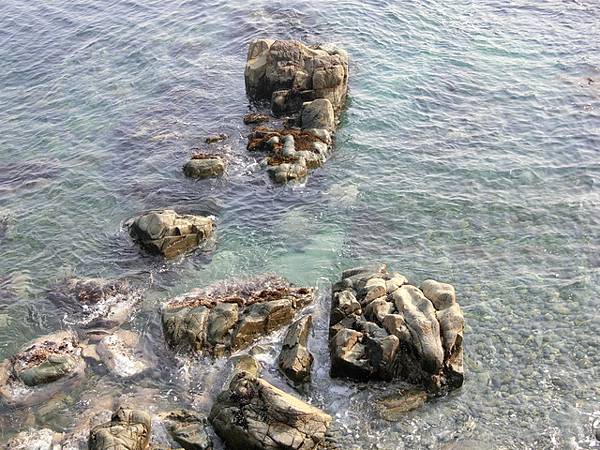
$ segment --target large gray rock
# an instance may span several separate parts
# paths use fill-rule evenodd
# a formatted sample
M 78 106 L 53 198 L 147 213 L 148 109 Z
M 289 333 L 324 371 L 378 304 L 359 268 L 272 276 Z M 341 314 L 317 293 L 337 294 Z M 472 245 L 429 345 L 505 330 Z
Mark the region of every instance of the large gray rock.
M 160 254 L 168 258 L 187 252 L 197 247 L 213 233 L 215 227 L 214 220 L 210 217 L 190 215 L 181 215 L 172 210 L 163 210 L 161 211 L 154 211 L 140 216 L 132 220 L 129 224 L 129 231 L 132 238 L 150 253 Z
M 4 361 L 0 366 L 0 396 L 5 403 L 16 406 L 33 405 L 45 401 L 59 392 L 68 390 L 80 382 L 84 378 L 85 363 L 81 355 L 81 348 L 76 334 L 70 331 L 62 331 L 38 338 L 25 345 L 12 357 Z
M 409 284 L 402 274 L 390 274 L 383 265 L 372 268 L 352 269 L 344 272 L 340 281 L 333 285 L 330 330 L 331 375 L 362 380 L 376 379 L 383 380 L 400 379 L 423 387 L 431 392 L 460 387 L 463 382 L 463 351 L 462 344 L 464 325 L 463 314 L 455 298 L 454 288 L 450 285 L 431 280 L 424 281 L 421 289 Z
M 254 377 L 246 373 L 242 373 L 231 381 L 229 388 L 218 396 L 211 410 L 209 418 L 216 432 L 225 442 L 228 448 L 232 450 L 261 449 L 271 450 L 280 449 L 308 450 L 317 448 L 324 440 L 332 418 L 319 409 L 308 404 L 275 387 L 263 379 Z
M 112 417 L 110 422 L 95 426 L 90 431 L 88 446 L 89 450 L 145 450 L 148 446 L 150 438 L 151 428 L 151 417 L 145 412 L 119 408 Z
M 286 114 L 299 112 L 303 102 L 323 98 L 329 100 L 336 114 L 340 112 L 346 101 L 348 77 L 348 57 L 346 52 L 332 45 L 308 46 L 296 41 L 260 39 L 250 43 L 245 71 L 246 91 L 251 98 L 271 100 L 271 105 L 274 113 Z
M 308 315 L 294 322 L 289 328 L 283 343 L 281 352 L 278 358 L 278 365 L 283 374 L 291 381 L 296 384 L 308 383 L 311 379 L 311 372 L 314 358 L 307 347 L 308 339 L 312 326 L 312 316 Z
M 290 323 L 298 311 L 313 300 L 314 292 L 309 288 L 295 287 L 282 278 L 271 275 L 265 275 L 248 279 L 219 283 L 204 289 L 199 289 L 167 301 L 162 307 L 162 322 L 164 334 L 168 344 L 174 349 L 194 352 L 219 357 L 248 346 L 257 339 Z
M 221 176 L 225 170 L 225 161 L 220 156 L 214 155 L 206 155 L 202 154 L 200 155 L 194 155 L 183 167 L 184 174 L 189 177 L 194 178 L 205 178 Z
M 84 328 L 116 328 L 130 318 L 136 305 L 142 300 L 141 292 L 131 286 L 125 280 L 107 280 L 99 278 L 71 278 L 59 283 L 50 290 L 48 297 L 50 301 L 67 313 L 64 322 Z

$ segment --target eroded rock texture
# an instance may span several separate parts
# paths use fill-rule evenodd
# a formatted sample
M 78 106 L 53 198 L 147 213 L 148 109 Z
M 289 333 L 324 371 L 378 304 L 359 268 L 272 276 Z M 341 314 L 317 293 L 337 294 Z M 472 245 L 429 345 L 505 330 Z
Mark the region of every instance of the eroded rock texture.
M 328 99 L 337 114 L 343 108 L 346 98 L 348 78 L 348 57 L 345 51 L 332 45 L 308 46 L 296 41 L 260 39 L 251 43 L 249 47 L 245 72 L 246 91 L 251 98 L 271 100 L 272 110 L 276 113 L 298 113 L 304 102 L 311 101 L 319 98 Z
M 463 381 L 463 350 L 462 346 L 464 321 L 460 307 L 456 301 L 454 289 L 451 285 L 431 280 L 424 281 L 420 289 L 409 284 L 405 277 L 397 273 L 388 273 L 384 265 L 371 269 L 362 268 L 345 271 L 342 276 L 342 280 L 333 286 L 330 330 L 331 376 L 346 377 L 362 380 L 374 379 L 387 380 L 398 378 L 414 384 L 422 385 L 431 392 L 436 392 L 443 388 L 455 388 L 461 386 Z
M 189 350 L 218 357 L 246 347 L 255 340 L 291 322 L 297 311 L 312 301 L 314 294 L 312 288 L 295 287 L 282 278 L 270 275 L 264 275 L 243 281 L 234 281 L 218 284 L 206 289 L 200 289 L 170 300 L 163 305 L 162 316 L 163 331 L 169 345 L 178 350 Z
M 282 349 L 278 359 L 278 364 L 279 368 L 286 377 L 296 384 L 308 383 L 311 379 L 311 374 L 314 358 L 307 347 L 308 339 L 312 326 L 312 316 L 308 315 L 296 321 L 290 326 L 283 343 Z
M 4 361 L 0 367 L 0 395 L 5 403 L 16 406 L 31 405 L 45 401 L 57 393 L 65 390 L 84 379 L 85 363 L 81 355 L 81 348 L 76 334 L 70 331 L 61 331 L 56 333 L 38 338 L 28 343 L 12 357 Z
M 242 372 L 231 381 L 228 389 L 219 394 L 211 410 L 209 418 L 216 432 L 225 442 L 228 448 L 232 450 L 261 449 L 313 449 L 323 442 L 331 421 L 331 417 L 319 409 L 280 390 L 264 380 Z
M 91 429 L 89 437 L 88 446 L 89 450 L 145 450 L 148 446 L 150 438 L 151 428 L 151 417 L 145 412 L 119 408 L 112 417 L 111 421 L 97 426 Z
M 65 321 L 70 324 L 85 328 L 116 328 L 130 318 L 135 307 L 141 300 L 141 292 L 131 286 L 125 280 L 107 280 L 99 278 L 72 278 L 61 282 L 52 288 L 48 294 L 49 300 L 67 313 Z
M 129 224 L 129 232 L 133 239 L 149 252 L 155 254 L 160 254 L 167 258 L 176 256 L 196 248 L 200 243 L 208 238 L 213 232 L 215 227 L 214 220 L 210 217 L 191 215 L 181 215 L 172 210 L 162 210 L 148 213 L 133 219 Z

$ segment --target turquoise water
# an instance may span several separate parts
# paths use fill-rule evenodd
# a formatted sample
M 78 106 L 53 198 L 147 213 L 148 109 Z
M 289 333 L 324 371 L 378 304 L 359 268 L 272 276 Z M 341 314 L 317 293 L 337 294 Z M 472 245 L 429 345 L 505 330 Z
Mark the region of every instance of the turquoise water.
M 0 250 L 0 360 L 30 339 L 62 327 L 62 315 L 45 298 L 46 287 L 68 275 L 131 278 L 146 290 L 144 305 L 129 326 L 142 332 L 163 362 L 155 377 L 139 382 L 164 401 L 175 402 L 172 386 L 180 386 L 179 400 L 207 409 L 211 404 L 198 400 L 220 366 L 186 367 L 197 375 L 187 380 L 162 347 L 157 308 L 162 299 L 223 278 L 274 270 L 296 282 L 320 287 L 316 330 L 312 344 L 319 364 L 314 389 L 304 397 L 336 415 L 347 448 L 512 448 L 599 448 L 593 429 L 600 426 L 600 243 L 600 4 L 593 0 L 412 2 L 354 1 L 158 2 L 119 1 L 27 2 L 4 0 L 0 8 Z M 402 422 L 388 423 L 374 418 L 370 403 L 373 392 L 328 378 L 326 350 L 327 291 L 342 269 L 370 261 L 385 261 L 417 283 L 430 276 L 455 284 L 466 318 L 465 346 L 467 378 L 462 390 L 408 414 Z M 331 41 L 344 45 L 351 57 L 349 104 L 338 133 L 336 154 L 302 186 L 275 187 L 245 148 L 243 114 L 249 110 L 242 80 L 247 44 L 256 37 L 296 38 L 312 43 Z M 123 222 L 141 211 L 162 207 L 217 216 L 217 243 L 188 257 L 167 263 L 138 251 L 122 228 Z M 207 134 L 229 133 L 230 170 L 224 179 L 194 182 L 185 178 L 180 167 Z M 94 377 L 87 387 L 117 396 L 132 387 Z M 17 411 L 4 413 L 6 436 L 20 427 Z M 59 423 L 37 419 L 36 425 L 68 430 L 70 408 Z

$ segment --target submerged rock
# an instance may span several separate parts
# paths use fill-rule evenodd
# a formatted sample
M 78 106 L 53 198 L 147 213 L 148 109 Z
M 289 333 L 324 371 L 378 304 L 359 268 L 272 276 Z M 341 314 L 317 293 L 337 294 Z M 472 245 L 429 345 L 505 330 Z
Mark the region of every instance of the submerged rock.
M 91 429 L 89 437 L 88 446 L 89 450 L 113 450 L 117 449 L 128 450 L 145 450 L 148 446 L 150 438 L 151 428 L 151 418 L 147 413 L 123 408 L 119 408 L 112 417 L 110 422 L 98 425 Z
M 12 357 L 4 361 L 0 367 L 0 395 L 5 403 L 16 406 L 28 406 L 45 401 L 57 393 L 65 390 L 80 382 L 84 378 L 85 363 L 81 355 L 81 350 L 76 334 L 70 331 L 62 331 L 38 338 L 25 345 Z
M 218 155 L 200 154 L 196 154 L 182 167 L 185 175 L 192 178 L 205 178 L 221 176 L 224 172 L 226 167 L 224 159 Z
M 428 397 L 425 391 L 417 389 L 412 389 L 397 394 L 393 394 L 383 398 L 378 403 L 379 415 L 385 420 L 390 421 L 397 421 L 402 420 L 406 413 L 422 406 L 427 401 Z
M 99 278 L 71 278 L 59 283 L 52 288 L 48 294 L 49 300 L 68 314 L 65 319 L 68 323 L 85 328 L 116 328 L 130 318 L 135 307 L 141 300 L 141 294 L 139 290 L 133 288 L 125 280 L 107 280 Z
M 134 240 L 151 253 L 160 254 L 168 258 L 187 252 L 197 247 L 213 233 L 215 227 L 214 220 L 210 217 L 190 215 L 181 215 L 172 210 L 163 210 L 148 213 L 135 218 L 128 224 L 130 234 Z
M 443 388 L 448 389 L 460 387 L 463 382 L 463 351 L 462 344 L 464 321 L 461 310 L 455 299 L 454 288 L 450 285 L 429 280 L 423 283 L 422 290 L 408 284 L 406 278 L 399 274 L 389 274 L 384 265 L 373 269 L 352 269 L 343 273 L 342 280 L 333 286 L 330 330 L 331 375 L 335 377 L 347 377 L 361 380 L 376 379 L 382 380 L 401 379 L 410 383 L 423 385 L 428 390 L 436 392 Z
M 264 380 L 245 373 L 242 373 L 231 381 L 228 389 L 219 394 L 211 410 L 209 418 L 216 432 L 224 441 L 230 450 L 258 449 L 313 449 L 323 442 L 332 418 L 322 411 L 284 392 Z
M 282 349 L 278 359 L 278 364 L 279 368 L 286 377 L 294 383 L 309 383 L 311 380 L 311 372 L 314 358 L 307 348 L 308 339 L 312 326 L 312 316 L 308 315 L 296 321 L 290 326 L 283 343 Z
M 282 278 L 270 275 L 265 275 L 254 278 L 215 285 L 206 289 L 200 289 L 167 301 L 162 307 L 162 321 L 164 334 L 169 345 L 178 350 L 189 350 L 218 357 L 246 347 L 255 340 L 291 322 L 296 312 L 313 300 L 314 294 L 312 289 L 295 287 Z
M 293 113 L 298 112 L 303 102 L 321 98 L 329 99 L 337 115 L 344 105 L 346 100 L 348 77 L 348 57 L 345 51 L 332 45 L 308 46 L 296 41 L 261 39 L 252 42 L 249 46 L 245 71 L 245 81 L 247 94 L 252 98 L 270 100 L 274 113 Z

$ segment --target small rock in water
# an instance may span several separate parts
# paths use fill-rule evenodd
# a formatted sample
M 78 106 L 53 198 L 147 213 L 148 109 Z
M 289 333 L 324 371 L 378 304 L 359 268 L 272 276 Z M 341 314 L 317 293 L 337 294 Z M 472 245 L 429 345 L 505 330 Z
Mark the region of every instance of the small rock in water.
M 225 170 L 225 162 L 219 155 L 196 154 L 182 167 L 185 175 L 192 178 L 205 178 L 221 176 Z
M 283 343 L 281 352 L 278 358 L 278 364 L 279 368 L 286 377 L 294 383 L 302 384 L 311 382 L 311 374 L 314 358 L 307 348 L 308 339 L 312 326 L 312 316 L 308 315 L 294 322 L 289 328 Z
M 151 417 L 145 412 L 119 408 L 112 417 L 110 422 L 95 426 L 90 432 L 88 446 L 89 450 L 113 450 L 117 449 L 138 450 L 146 450 L 149 444 L 151 429 Z
M 410 390 L 400 393 L 391 395 L 381 399 L 379 402 L 379 412 L 382 418 L 389 421 L 400 421 L 406 413 L 419 407 L 427 401 L 427 392 L 420 390 Z
M 270 119 L 268 115 L 256 113 L 251 113 L 244 115 L 243 120 L 244 124 L 258 124 L 266 122 L 268 122 Z
M 210 412 L 209 419 L 218 435 L 224 440 L 228 448 L 232 450 L 258 449 L 273 450 L 285 448 L 290 449 L 306 450 L 318 448 L 324 441 L 332 419 L 328 414 L 281 390 L 262 379 L 246 374 L 242 374 L 232 380 L 228 389 L 219 394 Z
M 145 249 L 154 254 L 160 254 L 168 258 L 176 256 L 196 248 L 203 241 L 213 234 L 215 226 L 214 221 L 211 217 L 207 217 L 192 215 L 181 215 L 172 210 L 162 210 L 151 212 L 137 217 L 128 223 L 130 236 Z
M 166 427 L 174 441 L 186 450 L 212 450 L 213 444 L 208 431 L 208 421 L 205 417 L 193 412 L 182 410 L 167 413 L 162 418 L 166 425 Z
M 208 136 L 205 140 L 206 143 L 210 144 L 219 142 L 227 139 L 228 138 L 227 134 L 223 133 L 222 133 L 217 134 Z

